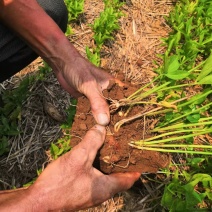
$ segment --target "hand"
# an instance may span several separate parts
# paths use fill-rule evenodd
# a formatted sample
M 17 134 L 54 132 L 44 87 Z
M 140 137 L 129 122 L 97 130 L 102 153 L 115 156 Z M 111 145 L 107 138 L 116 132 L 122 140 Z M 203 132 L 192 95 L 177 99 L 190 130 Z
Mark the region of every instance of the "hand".
M 113 77 L 107 73 L 99 68 L 96 67 L 77 53 L 72 53 L 70 58 L 65 61 L 62 71 L 55 71 L 58 80 L 64 89 L 68 91 L 72 96 L 77 97 L 83 94 L 89 99 L 91 105 L 91 109 L 95 119 L 97 123 L 104 126 L 108 124 L 110 119 L 109 110 L 108 106 L 105 99 L 102 94 L 102 90 L 106 89 L 109 85 L 109 81 Z
M 0 20 L 3 22 L 15 32 L 39 55 L 50 65 L 55 72 L 58 79 L 63 88 L 64 88 L 72 95 L 76 97 L 83 93 L 90 101 L 92 112 L 97 123 L 101 125 L 107 125 L 109 122 L 109 109 L 105 100 L 102 96 L 101 91 L 107 87 L 111 76 L 93 65 L 81 56 L 74 46 L 70 42 L 54 21 L 51 19 L 35 0 L 26 1 L 22 0 L 10 0 L 12 1 L 4 0 L 0 4 Z
M 96 125 L 88 132 L 80 144 L 73 148 L 73 150 L 59 158 L 50 164 L 39 177 L 33 186 L 31 186 L 29 192 L 34 196 L 35 210 L 40 211 L 71 211 L 83 209 L 97 205 L 110 198 L 116 193 L 130 188 L 140 175 L 139 173 L 123 173 L 107 175 L 103 174 L 92 166 L 95 157 L 98 150 L 103 144 L 105 136 L 105 127 L 98 125 Z

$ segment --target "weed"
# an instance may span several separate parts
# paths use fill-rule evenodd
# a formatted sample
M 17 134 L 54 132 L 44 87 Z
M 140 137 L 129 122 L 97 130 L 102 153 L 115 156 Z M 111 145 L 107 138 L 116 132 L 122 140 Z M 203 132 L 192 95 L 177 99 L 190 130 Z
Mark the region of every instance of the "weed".
M 94 36 L 93 36 L 96 46 L 97 47 L 92 50 L 90 50 L 87 46 L 86 49 L 86 53 L 88 58 L 94 65 L 99 66 L 100 66 L 100 52 L 102 47 L 107 40 L 113 40 L 114 38 L 114 32 L 119 29 L 119 23 L 118 21 L 120 17 L 124 15 L 120 10 L 120 8 L 123 4 L 124 3 L 119 1 L 121 0 L 113 0 L 115 1 L 109 0 L 104 0 L 105 7 L 103 11 L 101 12 L 99 18 L 95 19 L 93 24 L 91 24 L 91 27 L 94 33 Z
M 94 32 L 94 40 L 97 46 L 97 49 L 101 49 L 102 45 L 104 44 L 106 40 L 111 39 L 113 39 L 113 35 L 112 34 L 114 31 L 119 29 L 119 25 L 118 20 L 123 14 L 119 11 L 116 11 L 112 6 L 110 7 L 106 7 L 102 13 L 101 11 L 99 18 L 98 18 L 95 20 L 93 25 L 91 25 L 91 27 Z
M 68 13 L 68 23 L 66 32 L 66 36 L 68 36 L 72 34 L 73 34 L 72 27 L 71 29 L 70 22 L 75 21 L 78 19 L 79 15 L 83 13 L 84 7 L 84 0 L 65 0 L 65 3 L 67 7 Z
M 212 201 L 212 195 L 211 191 L 212 183 L 212 179 L 211 175 L 202 173 L 190 174 L 184 170 L 181 176 L 179 175 L 178 171 L 176 171 L 173 178 L 165 188 L 161 203 L 163 207 L 164 207 L 170 211 L 207 211 L 210 206 L 210 202 Z M 197 208 L 197 204 L 198 206 L 200 209 Z
M 78 20 L 76 19 L 80 16 L 79 15 L 83 13 L 84 7 L 84 0 L 65 0 L 66 6 L 67 6 L 68 14 L 68 21 L 69 23 L 74 20 Z
M 60 156 L 64 154 L 70 150 L 71 149 L 70 142 L 71 136 L 69 135 L 65 135 L 65 136 L 59 139 L 56 144 L 52 143 L 51 144 L 50 150 L 51 156 L 54 160 L 58 158 Z
M 13 90 L 8 90 L 3 93 L 2 98 L 4 104 L 3 108 L 0 108 L 0 155 L 4 154 L 5 153 L 9 150 L 8 144 L 8 140 L 10 136 L 18 135 L 19 133 L 18 126 L 18 122 L 21 118 L 21 108 L 22 104 L 25 100 L 29 94 L 29 90 L 28 89 L 34 80 L 34 77 L 27 77 L 22 81 L 18 87 Z
M 93 53 L 87 46 L 86 49 L 86 54 L 89 61 L 93 64 L 97 66 L 100 66 L 100 51 L 96 49 L 93 50 Z

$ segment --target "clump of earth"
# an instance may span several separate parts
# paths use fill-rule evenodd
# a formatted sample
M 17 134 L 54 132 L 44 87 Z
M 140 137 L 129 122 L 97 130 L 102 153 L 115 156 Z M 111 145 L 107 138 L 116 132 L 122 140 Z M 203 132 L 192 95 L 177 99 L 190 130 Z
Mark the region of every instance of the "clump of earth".
M 109 174 L 109 173 L 122 172 L 136 171 L 141 172 L 156 173 L 160 168 L 164 168 L 168 166 L 170 159 L 168 155 L 157 152 L 152 151 L 140 150 L 136 148 L 131 147 L 129 144 L 130 141 L 134 141 L 141 140 L 143 136 L 143 132 L 145 129 L 145 122 L 141 119 L 136 119 L 121 126 L 119 130 L 117 131 L 114 130 L 114 125 L 121 120 L 127 117 L 122 116 L 128 111 L 127 118 L 142 112 L 145 108 L 141 105 L 135 105 L 129 110 L 129 106 L 125 106 L 121 107 L 116 110 L 113 109 L 111 112 L 110 122 L 106 129 L 107 129 L 107 133 L 104 144 L 101 148 L 98 153 L 95 161 L 94 166 L 103 172 Z M 85 135 L 88 130 L 93 127 L 96 123 L 93 116 L 91 112 L 90 104 L 87 98 L 83 96 L 78 99 L 78 100 L 75 118 L 72 127 L 71 132 L 72 136 L 71 141 L 71 146 L 77 145 L 82 139 Z M 131 84 L 127 81 L 125 81 L 123 86 L 115 82 L 115 80 L 110 82 L 110 84 L 107 89 L 103 93 L 104 97 L 108 100 L 108 104 L 111 105 L 111 103 L 117 102 L 121 99 L 125 99 L 131 94 L 135 92 L 140 86 Z M 124 81 L 121 79 L 122 83 Z

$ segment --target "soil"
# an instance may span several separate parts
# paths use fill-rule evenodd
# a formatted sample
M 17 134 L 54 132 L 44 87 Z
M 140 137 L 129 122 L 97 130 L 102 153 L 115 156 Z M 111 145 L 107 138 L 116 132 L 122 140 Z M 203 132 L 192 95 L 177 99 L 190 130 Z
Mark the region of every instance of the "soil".
M 134 120 L 121 126 L 118 132 L 114 132 L 114 125 L 119 121 L 127 117 L 121 116 L 130 108 L 125 106 L 120 108 L 114 112 L 111 112 L 111 120 L 107 128 L 107 133 L 104 144 L 100 150 L 96 159 L 94 163 L 94 166 L 103 172 L 106 173 L 122 172 L 133 171 L 153 173 L 157 172 L 160 168 L 164 168 L 168 165 L 170 160 L 168 155 L 157 152 L 140 150 L 130 147 L 128 143 L 131 141 L 141 140 L 143 135 L 144 127 L 144 121 L 141 119 Z M 78 99 L 76 115 L 74 121 L 72 128 L 72 133 L 71 146 L 77 145 L 82 139 L 88 130 L 95 125 L 95 121 L 92 115 L 90 106 L 89 102 L 86 97 L 82 97 Z M 103 91 L 103 94 L 106 99 L 108 99 L 108 102 L 111 106 L 111 100 L 113 101 L 123 99 L 127 97 L 139 88 L 137 85 L 133 85 L 128 82 L 124 81 L 124 86 L 119 85 L 113 81 L 109 85 L 107 90 Z M 141 113 L 144 109 L 142 105 L 135 105 L 130 111 L 127 116 L 130 117 L 136 114 Z

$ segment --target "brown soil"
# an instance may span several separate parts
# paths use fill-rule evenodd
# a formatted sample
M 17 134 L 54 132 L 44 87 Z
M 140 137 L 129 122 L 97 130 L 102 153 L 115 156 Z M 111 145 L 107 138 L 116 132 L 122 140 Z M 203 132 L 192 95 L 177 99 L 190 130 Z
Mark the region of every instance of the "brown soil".
M 99 153 L 94 164 L 94 166 L 101 170 L 101 171 L 105 173 L 120 172 L 130 171 L 147 172 L 155 173 L 158 169 L 166 167 L 169 163 L 169 157 L 166 155 L 158 152 L 148 151 L 144 151 L 133 148 L 127 144 L 131 141 L 141 140 L 143 135 L 144 127 L 144 122 L 140 119 L 134 120 L 131 122 L 127 123 L 120 128 L 118 132 L 114 132 L 114 126 L 116 123 L 124 118 L 130 117 L 137 114 L 142 112 L 144 109 L 142 105 L 137 105 L 132 108 L 126 117 L 122 116 L 126 111 L 129 107 L 124 106 L 120 108 L 114 112 L 111 112 L 111 119 L 110 123 L 107 127 L 107 133 L 106 138 L 104 144 Z M 72 128 L 72 134 L 71 145 L 74 146 L 78 144 L 90 128 L 95 125 L 95 121 L 90 110 L 90 106 L 89 102 L 85 97 L 81 97 L 78 101 L 76 114 Z M 123 99 L 127 97 L 131 94 L 138 89 L 138 86 L 133 85 L 126 81 L 125 84 L 122 88 L 117 83 L 111 82 L 108 89 L 103 92 L 104 97 L 107 99 L 109 104 L 117 100 Z

